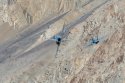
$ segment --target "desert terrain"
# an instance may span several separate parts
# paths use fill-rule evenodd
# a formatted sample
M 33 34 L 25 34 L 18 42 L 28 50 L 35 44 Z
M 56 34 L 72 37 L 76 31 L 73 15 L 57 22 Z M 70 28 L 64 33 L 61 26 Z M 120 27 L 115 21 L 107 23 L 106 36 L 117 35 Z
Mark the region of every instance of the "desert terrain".
M 125 53 L 125 0 L 0 0 L 0 83 L 125 83 L 125 57 L 124 59 Z M 61 37 L 61 43 L 58 47 L 55 37 L 59 37 L 57 36 Z

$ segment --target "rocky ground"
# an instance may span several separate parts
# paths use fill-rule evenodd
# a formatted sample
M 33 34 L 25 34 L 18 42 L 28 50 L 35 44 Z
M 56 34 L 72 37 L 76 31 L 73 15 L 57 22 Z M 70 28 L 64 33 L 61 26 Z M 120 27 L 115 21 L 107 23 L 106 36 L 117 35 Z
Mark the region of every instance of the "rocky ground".
M 124 57 L 125 53 L 125 0 L 111 0 L 106 3 L 102 5 L 97 9 L 85 20 L 82 23 L 78 24 L 71 29 L 69 34 L 62 43 L 60 47 L 56 57 L 54 56 L 55 52 L 50 51 L 51 52 L 49 55 L 39 54 L 40 56 L 36 58 L 29 64 L 20 68 L 16 69 L 16 66 L 14 67 L 12 72 L 2 77 L 0 83 L 125 83 L 125 66 L 124 61 L 125 61 Z M 0 7 L 0 39 L 1 39 L 0 43 L 3 44 L 8 41 L 12 38 L 15 38 L 20 35 L 21 31 L 25 30 L 27 27 L 29 28 L 35 24 L 38 24 L 48 19 L 66 11 L 71 10 L 68 14 L 56 22 L 49 26 L 50 28 L 46 30 L 45 34 L 40 36 L 35 43 L 34 43 L 25 50 L 30 50 L 44 41 L 45 41 L 60 31 L 66 25 L 73 21 L 77 18 L 83 15 L 92 10 L 96 7 L 107 0 L 49 0 L 1 0 Z M 92 40 L 91 39 L 98 37 L 100 43 L 94 44 L 90 44 Z M 1 70 L 4 64 L 0 63 Z M 13 58 L 10 58 L 10 64 L 13 60 Z M 18 65 L 25 63 L 24 61 Z M 37 56 L 36 54 L 32 56 Z M 50 49 L 46 52 L 49 52 Z M 8 70 L 9 72 L 9 67 Z

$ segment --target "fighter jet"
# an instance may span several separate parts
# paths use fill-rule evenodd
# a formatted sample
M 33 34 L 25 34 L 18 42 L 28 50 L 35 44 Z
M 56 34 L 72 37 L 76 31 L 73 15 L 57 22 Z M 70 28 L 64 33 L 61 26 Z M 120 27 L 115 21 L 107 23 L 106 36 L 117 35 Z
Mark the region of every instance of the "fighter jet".
M 108 35 L 106 35 L 101 37 L 95 36 L 97 37 L 92 37 L 87 43 L 85 47 L 93 46 L 104 42 L 106 40 Z

